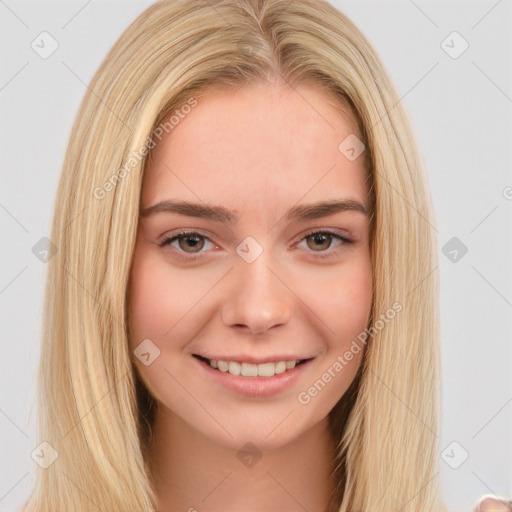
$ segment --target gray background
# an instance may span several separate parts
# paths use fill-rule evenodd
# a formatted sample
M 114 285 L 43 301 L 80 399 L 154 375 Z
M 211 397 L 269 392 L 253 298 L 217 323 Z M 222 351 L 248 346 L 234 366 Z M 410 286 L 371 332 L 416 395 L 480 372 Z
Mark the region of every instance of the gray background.
M 437 217 L 440 252 L 443 388 L 443 416 L 440 457 L 443 492 L 450 511 L 469 512 L 479 496 L 492 492 L 512 496 L 512 383 L 511 374 L 512 304 L 511 239 L 512 231 L 511 116 L 511 0 L 449 2 L 332 0 L 333 4 L 349 16 L 376 47 L 396 85 L 414 125 L 428 173 Z M 29 455 L 35 447 L 35 376 L 38 360 L 45 264 L 35 257 L 31 249 L 42 237 L 49 236 L 51 213 L 64 153 L 72 123 L 90 78 L 118 36 L 151 1 L 89 1 L 31 2 L 0 0 L 0 137 L 1 157 L 0 220 L 2 243 L 0 267 L 0 301 L 2 341 L 0 415 L 0 510 L 16 510 L 32 488 L 34 463 Z M 53 54 L 44 60 L 30 46 L 43 30 L 49 32 L 59 45 Z M 458 56 L 466 40 L 469 48 Z M 422 411 L 411 411 L 421 420 Z M 461 257 L 462 243 L 468 251 Z M 397 396 L 397 407 L 404 406 Z

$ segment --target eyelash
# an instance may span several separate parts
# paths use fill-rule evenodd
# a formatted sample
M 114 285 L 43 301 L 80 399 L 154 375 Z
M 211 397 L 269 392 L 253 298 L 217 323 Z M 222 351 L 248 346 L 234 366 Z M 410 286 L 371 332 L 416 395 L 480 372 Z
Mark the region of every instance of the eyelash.
M 328 235 L 334 238 L 337 238 L 343 242 L 335 250 L 330 250 L 330 247 L 324 251 L 319 251 L 316 257 L 320 259 L 325 259 L 331 257 L 344 249 L 347 244 L 353 244 L 352 240 L 335 232 L 328 229 L 322 230 L 313 230 L 306 233 L 298 243 L 314 235 Z M 203 238 L 213 243 L 207 236 L 199 232 L 183 230 L 175 234 L 165 236 L 158 244 L 161 248 L 171 244 L 173 241 L 189 237 L 195 236 L 199 238 Z M 172 250 L 181 258 L 185 260 L 194 260 L 202 257 L 203 252 L 194 254 L 190 253 L 188 256 L 184 256 L 184 252 L 171 247 Z

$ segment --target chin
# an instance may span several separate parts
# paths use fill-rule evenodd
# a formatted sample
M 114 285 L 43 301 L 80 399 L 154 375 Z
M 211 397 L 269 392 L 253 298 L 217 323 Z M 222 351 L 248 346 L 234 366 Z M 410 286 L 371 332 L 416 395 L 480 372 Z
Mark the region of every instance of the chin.
M 225 430 L 215 423 L 207 430 L 200 429 L 203 434 L 218 444 L 237 451 L 248 444 L 255 446 L 259 451 L 272 451 L 286 446 L 299 438 L 318 422 L 311 420 L 310 423 L 298 423 L 297 413 L 300 409 L 294 412 L 290 410 L 285 414 L 281 414 L 277 421 L 274 415 L 265 416 L 257 412 L 257 417 L 251 418 L 251 415 L 244 414 L 242 420 L 225 424 Z

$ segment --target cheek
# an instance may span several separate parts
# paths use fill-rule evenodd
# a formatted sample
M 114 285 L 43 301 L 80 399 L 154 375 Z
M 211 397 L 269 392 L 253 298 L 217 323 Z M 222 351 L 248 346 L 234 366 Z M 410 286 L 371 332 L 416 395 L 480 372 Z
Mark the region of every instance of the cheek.
M 179 323 L 187 311 L 187 304 L 192 301 L 193 284 L 180 273 L 172 270 L 170 266 L 160 259 L 156 258 L 153 250 L 141 243 L 136 248 L 132 264 L 129 294 L 129 344 L 139 375 L 154 398 L 163 403 L 172 402 L 172 396 L 177 390 L 173 388 L 173 381 L 165 370 L 173 367 L 172 363 L 180 349 L 178 332 L 186 322 Z M 136 355 L 145 352 L 149 352 L 151 360 L 148 365 Z M 151 340 L 151 342 L 144 341 L 145 345 L 140 345 L 144 340 Z M 139 345 L 144 346 L 144 350 L 138 349 Z
M 134 259 L 131 274 L 131 286 L 129 292 L 130 323 L 131 343 L 135 345 L 145 338 L 155 339 L 159 337 L 161 333 L 170 328 L 172 319 L 163 315 L 165 305 L 170 299 L 171 294 L 166 293 L 166 282 L 159 277 L 158 269 L 151 265 L 151 261 L 142 253 L 138 253 Z
M 323 269 L 321 279 L 313 279 L 314 285 L 303 291 L 307 303 L 323 322 L 325 326 L 327 339 L 335 340 L 338 345 L 346 342 L 350 343 L 352 337 L 356 337 L 366 327 L 371 309 L 373 291 L 371 262 L 368 254 L 365 253 L 344 265 L 334 266 L 330 269 Z
M 181 319 L 188 319 L 191 311 L 203 293 L 204 284 L 196 274 L 173 268 L 163 258 L 159 258 L 146 248 L 142 247 L 135 254 L 131 272 L 131 285 L 129 293 L 130 301 L 130 323 L 131 341 L 135 343 L 145 338 L 155 339 L 156 343 L 162 343 L 171 337 L 176 339 L 176 332 L 182 329 L 188 322 Z
M 297 396 L 297 400 L 306 411 L 314 410 L 313 417 L 323 417 L 329 413 L 344 394 L 352 382 L 362 361 L 365 345 L 358 340 L 358 335 L 363 332 L 367 326 L 371 309 L 373 289 L 372 278 L 372 270 L 369 254 L 359 259 L 355 259 L 345 265 L 332 267 L 332 273 L 323 271 L 322 280 L 316 280 L 316 285 L 310 289 L 307 302 L 321 321 L 315 324 L 321 326 L 325 342 L 325 352 L 313 371 L 314 378 L 311 378 Z
M 331 284 L 329 293 L 333 299 L 332 306 L 329 311 L 336 326 L 339 331 L 345 328 L 349 329 L 354 336 L 354 330 L 359 332 L 366 327 L 371 308 L 373 292 L 372 277 L 372 269 L 369 261 L 363 261 L 348 270 L 343 276 L 338 284 L 333 280 Z

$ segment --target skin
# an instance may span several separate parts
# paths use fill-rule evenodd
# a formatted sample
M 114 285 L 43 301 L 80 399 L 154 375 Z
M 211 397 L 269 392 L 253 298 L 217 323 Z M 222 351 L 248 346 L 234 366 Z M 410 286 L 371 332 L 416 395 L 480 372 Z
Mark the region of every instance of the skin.
M 479 501 L 475 509 L 476 512 L 508 512 L 512 511 L 512 501 L 507 498 L 496 498 L 488 496 L 483 496 Z
M 350 161 L 337 148 L 349 134 L 358 134 L 354 124 L 327 93 L 312 86 L 253 85 L 237 92 L 215 90 L 200 98 L 197 106 L 154 147 L 143 182 L 141 208 L 169 199 L 223 205 L 241 218 L 233 225 L 163 211 L 140 219 L 130 281 L 130 350 L 148 338 L 161 352 L 147 367 L 134 357 L 140 376 L 158 404 L 151 455 L 160 512 L 181 511 L 325 511 L 333 487 L 332 460 L 336 446 L 328 431 L 328 414 L 352 382 L 362 359 L 362 350 L 307 404 L 300 404 L 296 396 L 317 381 L 368 325 L 372 294 L 372 272 L 369 242 L 369 217 L 360 212 L 346 211 L 304 222 L 288 222 L 283 216 L 290 207 L 331 199 L 350 199 L 366 204 L 367 194 L 363 157 Z M 244 396 L 218 385 L 191 354 L 206 353 L 218 354 L 250 353 L 258 357 L 280 353 L 314 356 L 313 361 L 291 388 L 269 398 Z M 160 247 L 161 235 L 174 234 L 178 227 L 201 231 L 199 258 L 192 264 L 185 259 L 198 251 L 185 239 Z M 262 254 L 249 264 L 234 250 L 249 235 L 263 248 Z M 262 457 L 249 468 L 236 455 L 248 441 L 256 446 Z M 315 237 L 304 238 L 308 231 L 329 228 L 354 241 L 345 244 L 334 236 L 315 243 Z

